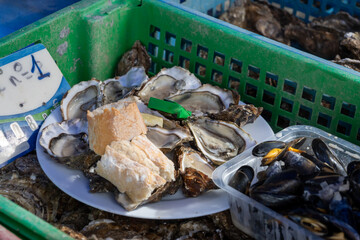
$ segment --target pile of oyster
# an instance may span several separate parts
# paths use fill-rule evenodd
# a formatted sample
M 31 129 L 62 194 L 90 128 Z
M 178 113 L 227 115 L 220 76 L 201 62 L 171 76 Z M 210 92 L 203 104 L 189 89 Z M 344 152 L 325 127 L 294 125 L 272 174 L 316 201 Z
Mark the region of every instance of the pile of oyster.
M 317 235 L 327 239 L 360 239 L 360 161 L 352 161 L 346 166 L 343 160 L 338 158 L 321 138 L 309 138 L 301 137 L 290 142 L 270 141 L 261 143 L 253 148 L 252 154 L 257 157 L 255 161 L 261 161 L 261 166 L 266 166 L 265 170 L 258 172 L 255 179 L 255 172 L 251 166 L 245 165 L 239 168 L 229 181 L 229 185 L 241 192 L 247 194 L 252 198 L 268 207 L 269 207 Z
M 250 135 L 240 128 L 246 124 L 254 122 L 261 113 L 263 108 L 257 108 L 252 105 L 239 105 L 240 96 L 236 92 L 207 84 L 203 84 L 190 72 L 180 67 L 175 67 L 168 69 L 163 69 L 156 75 L 149 79 L 143 66 L 132 67 L 125 75 L 101 82 L 95 79 L 81 82 L 73 86 L 65 95 L 61 103 L 62 122 L 51 124 L 43 129 L 39 140 L 40 144 L 53 159 L 71 168 L 82 170 L 90 180 L 90 188 L 92 192 L 118 192 L 111 183 L 97 175 L 95 169 L 100 157 L 89 148 L 88 137 L 88 126 L 86 118 L 86 113 L 104 105 L 120 101 L 136 103 L 148 129 L 147 138 L 173 161 L 176 167 L 177 182 L 171 184 L 170 190 L 164 192 L 174 194 L 181 185 L 185 195 L 194 197 L 209 189 L 216 188 L 211 179 L 213 170 L 219 165 L 238 155 L 246 149 L 256 144 Z M 174 115 L 150 109 L 148 105 L 150 98 L 164 99 L 175 102 L 193 113 L 187 120 L 179 120 Z M 154 193 L 148 201 L 159 201 L 163 195 L 158 195 Z
M 299 48 L 315 55 L 333 61 L 346 67 L 359 71 L 360 57 L 359 53 L 360 43 L 359 35 L 360 27 L 360 20 L 352 16 L 345 12 L 341 12 L 325 17 L 314 18 L 310 23 L 306 23 L 283 9 L 280 9 L 271 5 L 267 1 L 261 0 L 249 1 L 250 0 L 235 1 L 234 5 L 218 18 L 233 24 L 277 41 Z M 319 2 L 315 3 L 313 4 L 321 4 Z

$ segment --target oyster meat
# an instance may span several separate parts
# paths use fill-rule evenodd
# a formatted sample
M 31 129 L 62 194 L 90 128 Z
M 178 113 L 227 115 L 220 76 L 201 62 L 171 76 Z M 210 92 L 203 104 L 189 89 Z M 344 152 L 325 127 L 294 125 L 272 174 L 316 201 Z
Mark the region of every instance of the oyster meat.
M 173 129 L 167 129 L 157 126 L 153 127 L 148 127 L 148 128 L 147 136 L 149 139 L 153 144 L 164 152 L 167 152 L 172 150 L 177 146 L 183 143 L 188 142 L 193 140 L 193 138 L 189 130 L 186 128 L 179 126 Z
M 61 111 L 63 119 L 66 120 L 77 118 L 86 118 L 86 114 L 88 110 L 93 110 L 99 105 L 98 100 L 100 93 L 100 81 L 96 80 L 91 80 L 87 81 L 83 81 L 73 86 L 64 96 L 61 102 Z
M 238 104 L 240 98 L 238 94 L 235 92 L 228 90 L 209 84 L 205 84 L 200 87 L 196 89 L 188 91 L 178 94 L 170 96 L 167 99 L 178 103 L 188 110 L 193 112 L 194 115 L 201 115 L 205 113 L 218 113 L 223 110 L 228 108 L 232 104 Z
M 141 90 L 137 94 L 146 105 L 149 101 L 150 97 L 161 99 L 169 98 L 168 97 L 179 93 L 187 90 L 200 88 L 201 84 L 200 80 L 196 78 L 194 74 L 190 73 L 187 69 L 176 66 L 168 69 L 163 69 L 155 76 L 145 83 Z
M 61 112 L 64 120 L 79 118 L 86 118 L 86 114 L 88 110 L 91 111 L 102 105 L 118 101 L 130 94 L 142 85 L 148 78 L 143 67 L 133 67 L 125 75 L 113 79 L 109 79 L 103 82 L 94 79 L 87 81 L 83 81 L 73 86 L 64 96 L 61 102 Z
M 39 141 L 40 145 L 47 151 L 47 153 L 60 163 L 64 164 L 72 168 L 79 169 L 86 169 L 96 162 L 99 158 L 96 154 L 91 151 L 89 147 L 87 134 L 88 130 L 88 125 L 85 119 L 76 118 L 78 119 L 73 119 L 59 123 L 53 123 L 44 128 L 41 134 Z
M 216 187 L 212 180 L 212 173 L 215 169 L 215 166 L 204 157 L 200 152 L 196 151 L 191 148 L 187 147 L 180 147 L 176 152 L 176 156 L 179 166 L 179 171 L 184 183 L 183 186 L 183 192 L 186 196 L 195 197 L 199 195 L 203 192 L 207 190 L 216 188 Z
M 202 153 L 216 164 L 219 165 L 234 157 L 242 152 L 246 149 L 256 144 L 255 140 L 252 139 L 249 134 L 244 131 L 235 124 L 230 122 L 214 120 L 204 117 L 191 120 L 187 123 L 195 139 L 197 146 Z

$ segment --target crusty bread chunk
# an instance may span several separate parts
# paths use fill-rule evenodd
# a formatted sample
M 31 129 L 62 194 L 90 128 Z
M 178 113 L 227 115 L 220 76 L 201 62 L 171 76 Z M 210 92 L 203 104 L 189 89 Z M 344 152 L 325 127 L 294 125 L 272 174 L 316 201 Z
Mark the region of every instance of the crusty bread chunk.
M 121 141 L 115 141 L 110 144 L 110 147 L 115 150 L 115 151 L 124 155 L 128 158 L 143 165 L 148 168 L 153 172 L 157 174 L 160 174 L 160 170 L 158 166 L 155 165 L 147 156 L 142 150 L 133 145 L 130 141 L 123 140 Z
M 96 173 L 109 181 L 116 186 L 119 191 L 126 194 L 133 203 L 140 203 L 148 199 L 151 195 L 154 190 L 166 184 L 166 180 L 146 167 L 137 162 L 131 160 L 124 155 L 118 152 L 114 149 L 107 145 L 105 154 L 102 156 L 95 169 Z
M 131 142 L 131 144 L 136 146 L 144 152 L 147 156 L 160 170 L 160 176 L 162 176 L 166 181 L 170 182 L 175 180 L 175 170 L 174 163 L 166 157 L 162 151 L 158 148 L 144 135 L 141 135 L 134 137 Z
M 132 138 L 141 134 L 146 134 L 147 130 L 139 110 L 135 102 L 128 102 L 118 101 L 118 102 L 105 105 L 92 111 L 87 112 L 88 125 L 89 143 L 90 148 L 97 154 L 102 155 L 105 153 L 105 147 L 114 141 L 125 140 L 131 140 Z

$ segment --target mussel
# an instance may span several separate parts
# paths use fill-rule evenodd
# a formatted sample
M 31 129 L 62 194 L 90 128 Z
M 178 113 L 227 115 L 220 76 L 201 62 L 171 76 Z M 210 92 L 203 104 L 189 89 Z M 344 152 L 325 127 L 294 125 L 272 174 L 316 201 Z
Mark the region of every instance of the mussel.
M 344 176 L 346 175 L 346 169 L 344 165 L 328 147 L 325 142 L 321 139 L 319 138 L 315 138 L 312 142 L 312 148 L 315 155 L 319 160 L 324 162 L 331 166 L 336 172 Z
M 246 165 L 244 166 L 243 166 L 238 169 L 230 180 L 228 184 L 235 189 L 243 193 L 247 194 L 249 187 L 254 176 L 254 171 L 252 167 Z
M 250 196 L 254 199 L 267 206 L 271 208 L 280 208 L 295 204 L 301 201 L 301 197 L 303 193 L 303 185 L 301 180 L 299 179 L 298 174 L 295 170 L 285 170 L 268 178 L 262 183 L 254 184 L 250 189 Z
M 291 211 L 287 216 L 288 218 L 317 235 L 327 239 L 360 239 L 359 235 L 353 227 L 346 223 L 330 215 L 324 214 L 319 213 L 308 208 L 299 208 Z
M 296 149 L 298 148 L 305 142 L 305 138 L 303 136 L 302 138 L 298 138 L 288 143 L 286 143 L 279 141 L 268 141 L 261 143 L 255 147 L 251 153 L 255 156 L 263 157 L 261 166 L 271 165 L 270 164 L 275 161 L 280 160 L 283 158 L 287 151 L 292 150 L 290 151 L 303 152 L 301 151 Z
M 298 153 L 292 151 L 288 151 L 285 155 L 283 159 L 285 163 L 285 167 L 288 169 L 293 169 L 297 171 L 299 175 L 306 178 L 309 177 L 315 176 L 320 170 L 318 166 L 310 160 Z
M 252 151 L 252 155 L 259 157 L 263 157 L 267 155 L 271 150 L 276 148 L 281 149 L 285 148 L 286 144 L 285 142 L 279 141 L 266 141 L 264 142 L 263 142 L 254 147 Z

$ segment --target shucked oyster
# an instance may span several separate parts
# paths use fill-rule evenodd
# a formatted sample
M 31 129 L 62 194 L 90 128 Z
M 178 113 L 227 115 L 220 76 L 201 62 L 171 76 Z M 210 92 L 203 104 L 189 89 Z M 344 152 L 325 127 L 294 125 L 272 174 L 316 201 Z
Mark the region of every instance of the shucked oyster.
M 169 100 L 176 102 L 183 106 L 186 109 L 193 112 L 194 115 L 201 115 L 205 113 L 218 113 L 223 110 L 228 108 L 232 104 L 238 104 L 240 98 L 238 94 L 229 90 L 225 89 L 209 84 L 205 84 L 200 87 L 196 89 L 188 91 L 175 95 L 168 97 Z
M 86 114 L 88 110 L 92 111 L 93 110 L 101 105 L 111 103 L 123 98 L 133 90 L 140 86 L 143 82 L 147 80 L 148 78 L 143 67 L 134 67 L 123 76 L 113 79 L 109 79 L 103 82 L 97 80 L 83 81 L 73 86 L 64 96 L 61 102 L 61 112 L 64 120 L 79 118 L 86 118 Z
M 91 80 L 89 81 L 83 81 L 73 86 L 64 96 L 61 102 L 61 111 L 63 119 L 66 120 L 77 118 L 85 118 L 87 110 L 94 110 L 98 105 L 98 98 L 100 94 L 100 81 L 96 80 Z
M 138 87 L 140 87 L 142 83 L 148 79 L 148 78 L 143 67 L 132 67 L 125 75 L 113 79 L 109 79 L 103 82 L 103 87 L 102 91 L 103 97 L 103 104 L 107 104 L 110 103 L 115 102 L 123 98 Z
M 212 173 L 215 169 L 215 166 L 204 157 L 201 153 L 196 151 L 191 148 L 187 147 L 180 147 L 176 152 L 176 156 L 179 166 L 180 173 L 184 183 L 183 188 L 183 193 L 187 196 L 195 197 L 199 195 L 203 192 L 210 189 L 214 189 L 215 185 L 212 180 Z
M 222 121 L 213 120 L 208 118 L 203 117 L 195 120 L 191 120 L 187 123 L 195 139 L 197 146 L 205 156 L 211 160 L 216 164 L 219 165 L 234 157 L 242 152 L 246 149 L 256 144 L 255 140 L 252 139 L 249 134 L 244 131 L 233 123 Z
M 148 103 L 150 97 L 156 97 L 154 98 L 164 99 L 168 97 L 179 93 L 186 90 L 195 89 L 200 87 L 202 82 L 198 79 L 191 73 L 187 70 L 177 66 L 171 68 L 167 69 L 162 69 L 157 75 L 150 79 L 138 93 L 138 97 L 139 96 L 143 102 Z
M 152 143 L 157 147 L 163 151 L 167 152 L 172 150 L 177 146 L 182 143 L 191 141 L 194 139 L 193 138 L 189 130 L 186 128 L 178 126 L 177 128 L 171 129 L 167 129 L 157 126 L 155 127 L 148 127 L 148 129 L 147 136 Z
M 74 119 L 72 120 L 64 121 L 60 123 L 54 123 L 49 125 L 43 129 L 41 136 L 39 140 L 40 145 L 46 150 L 48 154 L 54 158 L 59 162 L 68 166 L 72 168 L 79 169 L 83 170 L 89 167 L 93 164 L 99 159 L 97 155 L 92 152 L 89 148 L 87 135 L 88 127 L 87 121 L 83 119 Z

